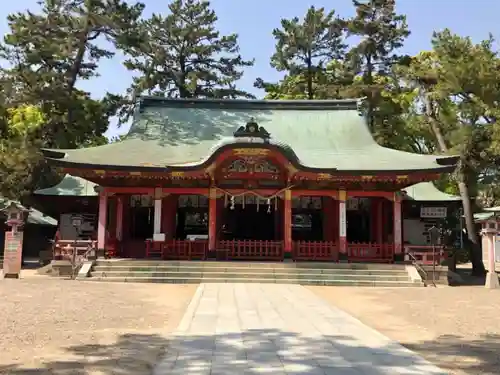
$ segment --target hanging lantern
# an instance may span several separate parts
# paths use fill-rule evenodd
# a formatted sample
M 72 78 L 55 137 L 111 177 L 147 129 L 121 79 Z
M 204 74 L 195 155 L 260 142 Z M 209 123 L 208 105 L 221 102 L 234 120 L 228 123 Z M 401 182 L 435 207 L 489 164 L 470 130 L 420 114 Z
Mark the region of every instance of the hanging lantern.
M 235 197 L 233 196 L 231 196 L 231 204 L 230 209 L 233 210 L 235 209 Z
M 267 201 L 268 209 L 267 208 L 267 213 L 271 213 L 271 201 L 268 197 Z
M 256 211 L 259 212 L 260 198 L 261 197 L 256 197 Z

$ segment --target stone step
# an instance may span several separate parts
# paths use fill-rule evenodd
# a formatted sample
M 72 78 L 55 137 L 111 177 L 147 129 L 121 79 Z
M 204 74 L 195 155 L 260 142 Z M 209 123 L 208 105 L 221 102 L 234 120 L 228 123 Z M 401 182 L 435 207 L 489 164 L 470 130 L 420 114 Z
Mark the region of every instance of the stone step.
M 355 286 L 378 287 L 423 287 L 421 283 L 394 281 L 370 281 L 350 280 L 328 279 L 324 280 L 310 279 L 304 279 L 299 282 L 295 279 L 276 279 L 272 278 L 264 279 L 255 279 L 237 278 L 233 279 L 219 278 L 186 278 L 164 277 L 134 277 L 130 278 L 122 277 L 93 277 L 86 280 L 91 281 L 124 282 L 151 283 L 179 283 L 183 284 L 196 283 L 262 283 L 285 284 L 315 285 L 336 286 Z
M 104 266 L 98 265 L 93 267 L 94 272 L 129 271 L 158 272 L 191 272 L 195 273 L 204 272 L 220 272 L 243 273 L 249 273 L 247 272 L 268 274 L 279 273 L 296 274 L 305 272 L 311 274 L 329 274 L 370 275 L 407 275 L 406 269 L 394 269 L 384 270 L 376 269 L 372 270 L 358 269 L 333 269 L 329 268 L 325 269 L 313 268 L 256 268 L 234 267 L 212 267 L 208 266 L 202 267 L 198 267 L 194 266 L 190 267 L 163 266 L 151 267 L 141 266 L 143 267 L 135 267 L 118 265 L 112 266 Z
M 290 261 L 278 262 L 257 262 L 235 261 L 174 261 L 152 260 L 119 260 L 97 260 L 97 266 L 115 266 L 119 265 L 125 267 L 200 267 L 245 268 L 287 268 L 298 269 L 302 268 L 313 269 L 345 269 L 368 270 L 404 270 L 405 266 L 401 264 L 382 264 L 374 263 L 370 264 L 364 263 L 346 263 L 324 262 L 294 262 Z
M 296 274 L 284 273 L 255 273 L 250 271 L 246 273 L 220 272 L 165 272 L 133 271 L 128 270 L 122 271 L 113 271 L 102 272 L 94 271 L 91 277 L 113 277 L 136 278 L 151 277 L 164 278 L 173 277 L 182 279 L 185 278 L 219 278 L 236 279 L 240 278 L 245 279 L 293 279 L 297 280 L 312 279 L 324 280 L 329 279 L 348 280 L 399 281 L 404 282 L 409 280 L 408 274 L 398 275 L 371 275 L 329 274 L 313 274 L 305 272 Z

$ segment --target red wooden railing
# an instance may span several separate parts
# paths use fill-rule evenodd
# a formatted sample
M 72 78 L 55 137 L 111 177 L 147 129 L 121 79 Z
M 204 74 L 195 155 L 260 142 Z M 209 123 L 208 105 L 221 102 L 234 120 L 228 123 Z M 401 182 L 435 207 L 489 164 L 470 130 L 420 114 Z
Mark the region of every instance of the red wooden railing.
M 189 260 L 204 260 L 207 258 L 208 250 L 208 240 L 174 240 L 166 241 L 165 252 L 164 257 L 168 259 Z
M 152 257 L 157 258 L 164 258 L 165 248 L 165 244 L 164 242 L 149 240 L 149 239 L 145 241 L 145 257 L 148 258 Z
M 447 259 L 447 255 L 445 250 L 443 246 L 435 246 L 435 249 L 431 246 L 423 246 L 405 245 L 405 253 L 411 253 L 417 262 L 424 265 L 434 265 L 432 264 L 440 265 L 443 261 Z
M 293 259 L 296 261 L 302 260 L 303 261 L 333 261 L 335 262 L 339 260 L 338 246 L 335 242 L 327 241 L 294 241 L 293 248 Z
M 281 260 L 284 258 L 283 243 L 282 241 L 252 240 L 222 240 L 224 241 L 219 241 L 217 247 L 218 257 L 228 260 Z
M 393 261 L 394 253 L 394 248 L 395 248 L 393 244 L 379 243 L 348 243 L 347 247 L 348 257 L 348 261 L 363 262 L 386 262 L 388 263 Z
M 186 260 L 202 260 L 206 259 L 208 250 L 208 240 L 174 240 L 176 239 L 163 242 L 146 241 L 146 257 L 158 257 L 163 259 Z

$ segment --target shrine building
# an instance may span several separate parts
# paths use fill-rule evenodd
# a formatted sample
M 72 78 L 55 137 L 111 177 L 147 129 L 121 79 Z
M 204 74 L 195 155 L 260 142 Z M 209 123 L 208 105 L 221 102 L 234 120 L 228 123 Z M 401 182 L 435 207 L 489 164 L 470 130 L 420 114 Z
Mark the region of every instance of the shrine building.
M 130 131 L 122 141 L 91 148 L 64 150 L 42 150 L 47 160 L 63 172 L 95 183 L 98 194 L 97 242 L 99 250 L 112 257 L 180 259 L 268 260 L 279 261 L 289 257 L 294 260 L 388 262 L 403 260 L 402 202 L 405 188 L 418 183 L 435 180 L 442 174 L 453 171 L 458 157 L 414 154 L 382 147 L 371 136 L 357 100 L 292 101 L 178 99 L 144 97 L 138 101 Z M 347 202 L 355 202 L 364 209 L 350 210 Z

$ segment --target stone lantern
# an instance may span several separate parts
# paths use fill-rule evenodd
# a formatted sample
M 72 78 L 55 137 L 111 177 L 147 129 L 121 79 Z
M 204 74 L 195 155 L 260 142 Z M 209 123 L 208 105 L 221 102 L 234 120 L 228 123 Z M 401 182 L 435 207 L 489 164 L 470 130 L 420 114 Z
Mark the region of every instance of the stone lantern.
M 12 201 L 9 205 L 2 210 L 6 217 L 6 221 L 7 229 L 5 235 L 3 271 L 4 278 L 19 278 L 22 262 L 23 233 L 22 228 L 25 222 L 26 217 L 29 212 L 26 208 Z
M 487 250 L 487 264 L 488 272 L 486 276 L 486 280 L 485 287 L 492 289 L 500 288 L 500 285 L 498 275 L 496 272 L 496 258 L 495 253 L 500 251 L 500 244 L 497 246 L 497 235 L 499 234 L 500 222 L 500 217 L 494 216 L 482 222 L 481 234 L 483 238 L 482 244 L 483 246 L 483 252 Z

